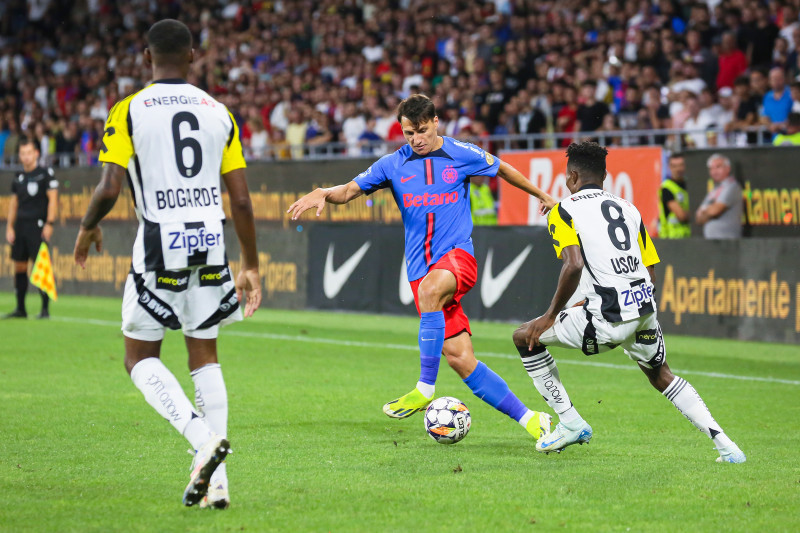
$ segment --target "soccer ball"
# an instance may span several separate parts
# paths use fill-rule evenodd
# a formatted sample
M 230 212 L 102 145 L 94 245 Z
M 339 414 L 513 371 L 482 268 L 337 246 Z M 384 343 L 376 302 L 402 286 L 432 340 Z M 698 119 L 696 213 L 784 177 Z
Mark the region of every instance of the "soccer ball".
M 426 432 L 434 440 L 443 444 L 452 444 L 461 441 L 467 434 L 471 426 L 471 417 L 468 409 L 463 402 L 453 397 L 441 397 L 432 401 L 426 410 L 424 420 Z

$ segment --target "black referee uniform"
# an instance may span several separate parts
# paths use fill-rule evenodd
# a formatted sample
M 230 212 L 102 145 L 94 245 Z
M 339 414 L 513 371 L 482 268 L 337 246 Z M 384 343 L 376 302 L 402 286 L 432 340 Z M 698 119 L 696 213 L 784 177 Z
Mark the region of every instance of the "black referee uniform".
M 18 262 L 26 262 L 30 260 L 35 260 L 42 241 L 42 232 L 47 219 L 49 200 L 46 192 L 58 188 L 58 183 L 51 168 L 45 168 L 38 166 L 31 171 L 20 173 L 12 183 L 12 192 L 18 199 L 16 220 L 14 225 L 15 239 L 11 249 L 11 259 Z M 27 273 L 17 273 L 15 277 L 15 285 L 17 296 L 17 310 L 25 314 L 25 305 L 24 301 L 28 283 Z M 49 297 L 42 291 L 42 314 L 47 315 Z

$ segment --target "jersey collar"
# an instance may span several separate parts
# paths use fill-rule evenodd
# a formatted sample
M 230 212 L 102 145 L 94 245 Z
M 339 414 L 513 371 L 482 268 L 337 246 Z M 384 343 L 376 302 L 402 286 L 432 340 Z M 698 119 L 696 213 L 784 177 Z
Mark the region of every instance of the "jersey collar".
M 579 188 L 579 192 L 580 191 L 588 189 L 598 189 L 602 190 L 602 186 L 601 186 L 594 184 L 587 184 Z
M 189 83 L 185 80 L 180 78 L 163 78 L 165 79 L 154 80 L 150 83 L 154 84 L 158 83 L 169 84 L 184 84 Z
M 424 159 L 430 157 L 440 157 L 452 160 L 454 160 L 443 148 L 439 148 L 439 149 L 432 151 L 427 154 L 423 156 L 418 154 L 412 150 L 412 155 L 407 158 L 404 163 L 415 160 L 420 159 Z

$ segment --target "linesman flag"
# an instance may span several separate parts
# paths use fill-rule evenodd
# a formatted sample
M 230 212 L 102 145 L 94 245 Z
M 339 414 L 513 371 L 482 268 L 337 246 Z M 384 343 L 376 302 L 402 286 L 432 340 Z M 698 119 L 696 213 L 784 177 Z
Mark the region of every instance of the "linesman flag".
M 31 273 L 31 283 L 38 288 L 47 294 L 52 301 L 57 301 L 57 294 L 52 265 L 47 244 L 43 242 L 40 247 Z

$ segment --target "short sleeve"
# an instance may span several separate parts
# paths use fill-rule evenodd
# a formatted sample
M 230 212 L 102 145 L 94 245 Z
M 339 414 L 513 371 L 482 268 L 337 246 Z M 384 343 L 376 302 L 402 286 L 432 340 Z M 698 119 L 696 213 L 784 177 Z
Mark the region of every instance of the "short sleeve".
M 661 196 L 662 200 L 665 205 L 671 201 L 675 199 L 675 197 L 673 193 L 670 189 L 666 187 L 662 187 L 661 190 Z
M 736 182 L 732 181 L 725 185 L 722 193 L 718 199 L 718 201 L 724 204 L 729 207 L 731 207 L 737 203 L 742 201 L 742 193 L 740 188 Z
M 246 168 L 238 125 L 229 110 L 228 115 L 231 121 L 231 128 L 227 142 L 223 150 L 220 173 L 225 174 L 231 171 L 242 168 Z
M 641 252 L 644 267 L 653 265 L 660 262 L 660 259 L 657 253 L 654 245 L 642 221 L 640 221 L 639 233 L 637 239 L 638 244 Z
M 457 159 L 465 160 L 465 171 L 467 176 L 496 176 L 498 172 L 500 161 L 497 157 L 475 145 L 466 142 L 458 141 L 454 141 L 455 145 L 461 149 L 458 154 Z
M 55 174 L 52 168 L 48 168 L 47 171 L 49 179 L 48 182 L 48 190 L 57 190 L 58 188 L 58 182 L 56 178 L 55 179 Z
M 11 193 L 15 195 L 17 194 L 18 190 L 18 178 L 16 178 L 12 180 L 11 185 Z
M 366 170 L 354 178 L 354 180 L 364 193 L 368 195 L 380 189 L 385 188 L 390 186 L 391 180 L 389 173 L 387 170 L 390 164 L 390 158 L 394 157 L 394 154 L 387 154 L 374 163 Z
M 568 246 L 575 245 L 580 245 L 571 215 L 558 203 L 550 212 L 548 216 L 548 228 L 557 257 L 561 259 L 562 250 Z
M 126 98 L 116 104 L 111 110 L 105 125 L 104 133 L 100 148 L 99 161 L 104 163 L 108 162 L 116 164 L 126 169 L 130 161 L 134 154 L 134 150 L 128 118 L 131 98 Z

